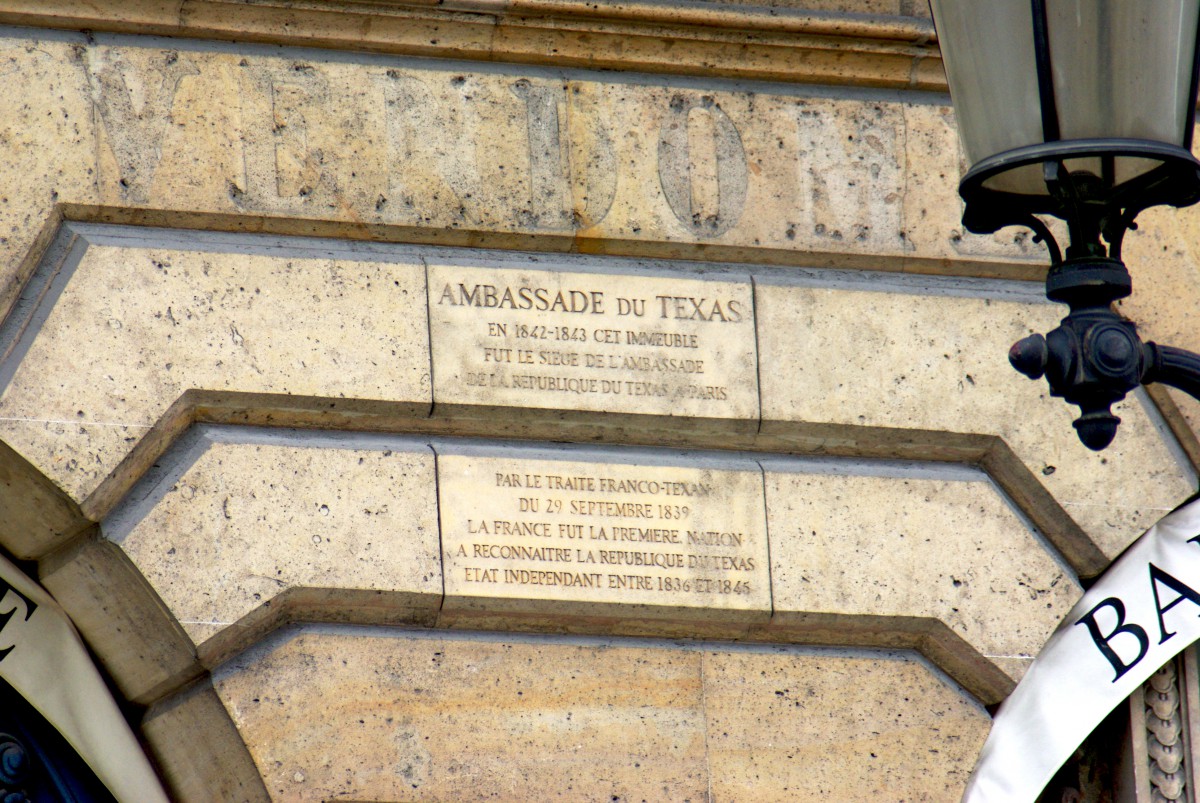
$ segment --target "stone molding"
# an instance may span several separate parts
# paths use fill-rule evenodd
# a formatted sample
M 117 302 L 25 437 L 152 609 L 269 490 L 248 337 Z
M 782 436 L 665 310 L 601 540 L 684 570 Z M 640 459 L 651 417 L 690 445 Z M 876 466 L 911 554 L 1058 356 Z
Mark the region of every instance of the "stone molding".
M 392 0 L 388 2 L 266 0 L 250 3 L 231 0 L 127 0 L 99 5 L 81 0 L 45 4 L 39 0 L 9 0 L 0 9 L 0 23 L 45 27 L 322 47 L 392 54 L 708 76 L 943 92 L 947 89 L 931 21 L 917 17 L 751 5 L 678 6 L 646 2 L 589 3 L 578 0 L 456 0 L 435 4 L 413 0 Z
M 938 325 L 940 304 L 954 303 L 989 336 L 994 336 L 982 316 L 995 316 L 994 303 L 1012 304 L 1014 314 L 1049 317 L 1055 310 L 1037 299 L 1028 285 L 978 280 L 803 271 L 790 277 L 741 266 L 720 267 L 615 260 L 591 257 L 493 253 L 482 263 L 478 252 L 454 252 L 410 246 L 365 245 L 345 242 L 100 226 L 66 221 L 48 246 L 21 301 L 1 331 L 5 352 L 0 380 L 9 387 L 1 404 L 11 444 L 22 444 L 28 460 L 38 449 L 51 448 L 40 460 L 68 496 L 58 504 L 77 507 L 84 521 L 98 521 L 193 422 L 329 428 L 334 425 L 394 432 L 506 437 L 734 449 L 795 454 L 818 453 L 858 457 L 964 462 L 983 466 L 1083 578 L 1098 573 L 1126 536 L 1153 522 L 1133 520 L 1098 530 L 1095 503 L 1078 509 L 1086 518 L 1076 521 L 1055 498 L 1106 503 L 1093 484 L 1080 485 L 1067 471 L 1046 470 L 1039 479 L 1031 473 L 1041 466 L 1036 456 L 1048 443 L 1041 428 L 1013 421 L 998 438 L 984 412 L 973 410 L 986 399 L 974 394 L 970 405 L 891 409 L 888 396 L 861 396 L 845 406 L 825 404 L 846 366 L 821 374 L 833 354 L 815 362 L 804 355 L 821 344 L 824 327 L 839 320 L 837 310 L 868 292 L 872 304 L 896 307 L 895 315 L 917 315 L 921 325 Z M 567 393 L 543 400 L 532 395 L 484 404 L 446 384 L 445 372 L 468 354 L 479 364 L 480 344 L 452 345 L 453 338 L 436 335 L 429 364 L 425 311 L 437 308 L 442 290 L 426 289 L 426 273 L 440 275 L 437 260 L 464 266 L 465 278 L 480 264 L 503 267 L 479 275 L 572 277 L 575 284 L 610 288 L 607 304 L 616 305 L 621 288 L 636 288 L 654 304 L 654 287 L 697 285 L 700 296 L 715 288 L 742 299 L 724 322 L 698 325 L 749 327 L 749 319 L 734 325 L 733 316 L 757 318 L 758 335 L 740 336 L 738 349 L 749 349 L 739 360 L 777 365 L 782 358 L 797 360 L 795 381 L 780 383 L 774 371 L 757 380 L 754 370 L 722 369 L 713 375 L 736 383 L 729 393 L 746 399 L 735 408 L 659 409 L 657 414 L 635 413 L 636 407 L 575 402 Z M 86 382 L 68 394 L 64 387 L 43 391 L 33 378 L 53 369 L 57 347 L 52 344 L 64 335 L 44 334 L 41 329 L 60 303 L 77 312 L 59 320 L 56 331 L 73 331 L 83 323 L 81 310 L 108 292 L 106 282 L 125 280 L 120 254 L 152 254 L 157 247 L 168 260 L 193 249 L 212 252 L 211 264 L 222 254 L 255 253 L 264 257 L 258 282 L 282 304 L 307 303 L 278 281 L 293 282 L 321 267 L 320 257 L 334 255 L 359 268 L 411 284 L 407 315 L 409 328 L 403 337 L 405 358 L 389 357 L 387 338 L 366 350 L 367 340 L 327 353 L 345 355 L 335 386 L 281 363 L 264 374 L 238 347 L 237 316 L 253 314 L 235 305 L 206 315 L 230 319 L 204 337 L 220 337 L 222 374 L 198 373 L 191 366 L 201 356 L 185 349 L 172 356 L 171 333 L 200 332 L 153 321 L 170 317 L 172 300 L 165 295 L 167 312 L 130 307 L 146 354 L 128 383 L 141 389 L 114 407 L 116 396 L 80 417 L 84 397 L 97 392 Z M 1123 442 L 1143 457 L 1158 453 L 1155 485 L 1134 477 L 1146 487 L 1137 502 L 1152 505 L 1174 461 L 1153 422 L 1136 404 L 1127 406 L 1131 428 Z M 43 525 L 26 524 L 8 546 L 22 559 L 41 555 L 86 527 L 48 506 Z M 66 434 L 38 433 L 35 420 L 68 421 L 103 435 L 107 440 L 77 441 L 99 450 L 89 461 L 94 478 L 71 473 L 71 464 L 46 455 L 61 453 Z M 115 343 L 132 337 L 111 314 L 97 308 L 87 314 L 97 338 Z M 340 301 L 331 296 L 325 316 L 340 308 L 356 315 L 382 300 L 347 286 Z M 909 349 L 909 344 L 892 341 L 877 348 L 850 352 L 843 359 L 874 373 L 881 369 L 872 361 L 894 348 Z M 272 338 L 260 331 L 254 346 L 263 356 L 280 347 L 290 357 L 303 362 L 308 352 L 292 354 L 291 337 Z M 938 349 L 929 352 L 930 367 L 968 391 L 968 386 Z M 1008 379 L 1007 366 L 1000 365 L 987 378 L 968 365 L 971 391 Z M 794 305 L 801 315 L 822 309 L 818 325 L 789 336 Z M 172 271 L 185 283 L 169 293 L 194 294 L 185 263 Z M 146 263 L 141 281 L 166 282 L 166 272 Z M 89 268 L 94 239 L 110 268 Z M 283 268 L 284 257 L 267 258 L 274 254 L 306 259 L 310 268 Z M 26 350 L 47 339 L 35 363 L 27 363 Z M 735 341 L 716 337 L 715 330 L 699 342 L 729 346 Z M 929 293 L 962 299 L 951 302 L 920 300 Z M 289 332 L 304 317 L 297 306 L 289 319 Z M 155 374 L 148 369 L 159 362 L 177 366 Z M 1113 471 L 1125 465 L 1118 461 L 1089 470 Z M 1068 428 L 1053 437 L 1075 446 Z M 128 373 L 132 366 L 122 357 L 112 367 Z M 387 362 L 393 370 L 380 374 L 370 366 Z M 868 408 L 880 408 L 869 416 L 847 417 L 850 412 L 865 413 Z M 446 319 L 447 332 L 467 329 Z M 709 352 L 684 349 L 678 352 L 700 357 Z M 804 338 L 814 338 L 812 347 L 795 347 Z M 544 273 L 548 266 L 577 273 Z M 677 277 L 664 285 L 652 275 Z M 68 381 L 74 388 L 86 371 Z M 286 272 L 271 279 L 265 270 Z M 128 346 L 116 346 L 115 354 L 125 354 Z M 306 359 L 329 360 L 315 352 Z M 42 487 L 42 495 L 62 492 Z M 382 308 L 371 314 L 384 321 Z M 1048 415 L 1059 411 L 1035 407 Z
M 1012 688 L 1007 672 L 1021 671 L 1008 654 L 995 661 L 983 653 L 1028 650 L 1077 591 L 1073 580 L 1044 555 L 1037 570 L 1028 571 L 1020 587 L 1039 591 L 1015 603 L 1029 608 L 1021 617 L 1033 642 L 996 642 L 976 624 L 982 614 L 969 594 L 960 601 L 964 619 L 957 631 L 934 616 L 939 603 L 904 603 L 889 615 L 867 615 L 856 609 L 853 588 L 823 596 L 806 591 L 795 567 L 812 563 L 796 551 L 789 523 L 802 519 L 825 531 L 815 517 L 786 506 L 796 494 L 771 490 L 766 506 L 771 518 L 772 566 L 743 576 L 772 592 L 765 601 L 760 593 L 746 609 L 722 613 L 697 597 L 693 609 L 647 608 L 611 601 L 581 605 L 544 592 L 516 605 L 447 603 L 457 588 L 439 578 L 452 568 L 448 557 L 432 558 L 440 540 L 449 551 L 455 542 L 427 520 L 421 526 L 432 547 L 371 516 L 325 537 L 362 560 L 365 554 L 354 543 L 397 539 L 405 544 L 402 559 L 378 553 L 363 570 L 352 569 L 352 561 L 323 558 L 306 568 L 271 559 L 284 570 L 264 586 L 258 579 L 266 553 L 231 530 L 226 536 L 238 558 L 191 554 L 212 540 L 199 535 L 206 519 L 186 523 L 187 512 L 210 493 L 204 480 L 218 464 L 230 470 L 263 453 L 307 452 L 313 465 L 388 455 L 393 462 L 406 449 L 439 454 L 516 455 L 517 464 L 534 466 L 525 455 L 551 454 L 555 461 L 626 460 L 637 466 L 650 458 L 647 450 L 533 446 L 474 439 L 417 438 L 371 434 L 295 432 L 224 426 L 197 426 L 175 446 L 105 521 L 103 538 L 91 537 L 42 561 L 43 581 L 69 609 L 86 609 L 76 621 L 128 698 L 147 705 L 254 645 L 282 626 L 304 622 L 339 622 L 522 631 L 735 639 L 755 642 L 912 649 L 927 657 L 985 704 L 999 702 Z M 1011 515 L 981 472 L 962 468 L 818 459 L 677 453 L 685 464 L 730 463 L 754 474 L 753 482 L 786 483 L 790 475 L 818 486 L 803 496 L 819 499 L 824 475 L 863 474 L 853 485 L 880 483 L 880 493 L 917 483 L 942 497 L 941 483 L 968 491 L 972 509 L 994 508 L 999 516 Z M 352 516 L 361 504 L 346 498 L 329 517 L 271 525 L 271 532 L 296 531 L 299 543 L 275 547 L 280 556 L 297 554 L 313 529 Z M 271 515 L 264 484 L 223 508 L 225 528 Z M 396 522 L 431 518 L 434 501 L 416 499 L 435 483 L 430 479 L 403 493 L 394 504 L 413 507 Z M 254 473 L 262 483 L 286 482 L 293 496 L 304 486 L 290 462 L 286 472 L 260 466 Z M 900 541 L 896 561 L 916 560 L 912 572 L 968 571 L 905 552 Z M 197 608 L 214 571 L 228 593 Z M 94 598 L 123 598 L 121 606 L 100 610 L 86 607 Z M 312 486 L 331 496 L 331 477 L 351 473 L 344 468 Z M 234 576 L 246 572 L 251 584 L 239 599 Z M 171 561 L 206 567 L 187 576 Z M 265 507 L 255 514 L 243 508 L 256 496 Z M 940 502 L 956 508 L 964 501 L 953 493 Z M 993 529 L 1001 523 L 984 517 L 979 529 Z M 872 527 L 873 513 L 852 529 Z M 488 504 L 491 515 L 504 517 L 496 504 Z M 976 577 L 984 587 L 1003 581 Z M 847 567 L 854 561 L 846 545 Z

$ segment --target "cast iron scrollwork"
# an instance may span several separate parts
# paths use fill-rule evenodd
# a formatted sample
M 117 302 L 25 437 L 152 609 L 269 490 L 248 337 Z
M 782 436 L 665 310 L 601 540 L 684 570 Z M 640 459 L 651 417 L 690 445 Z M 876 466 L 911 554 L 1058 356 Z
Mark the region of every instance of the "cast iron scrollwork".
M 1070 312 L 1049 334 L 1029 336 L 1013 345 L 1008 357 L 1015 368 L 1032 379 L 1046 377 L 1051 394 L 1079 407 L 1081 414 L 1073 423 L 1082 442 L 1091 449 L 1100 451 L 1113 442 L 1120 420 L 1110 408 L 1139 386 L 1155 382 L 1172 386 L 1200 400 L 1200 356 L 1177 348 L 1141 341 L 1135 325 L 1113 309 L 1113 303 L 1130 295 L 1133 283 L 1120 255 L 1125 232 L 1137 228 L 1134 219 L 1142 209 L 1155 204 L 1188 205 L 1196 200 L 1200 187 L 1194 160 L 1159 153 L 1165 164 L 1126 186 L 1115 188 L 1109 167 L 1098 177 L 1086 171 L 1069 171 L 1061 158 L 1049 158 L 1048 145 L 994 158 L 995 165 L 981 164 L 968 173 L 960 189 L 968 207 L 963 219 L 969 231 L 988 234 L 1006 225 L 1022 225 L 1034 230 L 1035 240 L 1046 244 L 1052 264 L 1046 278 L 1046 296 L 1069 307 Z M 1041 162 L 1049 195 L 1023 202 L 985 191 L 986 180 L 993 173 L 1021 164 Z M 1064 257 L 1050 230 L 1036 215 L 1045 213 L 1066 221 L 1070 238 Z M 1111 145 L 1112 153 L 1121 153 L 1120 143 L 1081 143 L 1078 147 L 1091 154 Z M 1067 145 L 1055 142 L 1059 151 Z
M 28 751 L 18 739 L 6 733 L 0 733 L 0 803 L 27 803 L 30 799 L 24 788 L 30 774 L 30 756 Z

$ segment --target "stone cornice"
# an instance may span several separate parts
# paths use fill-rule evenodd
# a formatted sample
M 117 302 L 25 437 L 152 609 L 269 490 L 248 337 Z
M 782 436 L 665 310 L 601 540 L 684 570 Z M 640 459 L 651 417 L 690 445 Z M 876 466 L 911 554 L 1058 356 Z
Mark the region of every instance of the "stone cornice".
M 649 2 L 594 3 L 577 0 L 223 0 L 121 0 L 99 4 L 85 0 L 0 0 L 0 23 L 49 28 L 158 35 L 342 49 L 402 55 L 816 84 L 945 91 L 945 80 L 931 22 L 920 18 L 697 3 L 681 6 Z

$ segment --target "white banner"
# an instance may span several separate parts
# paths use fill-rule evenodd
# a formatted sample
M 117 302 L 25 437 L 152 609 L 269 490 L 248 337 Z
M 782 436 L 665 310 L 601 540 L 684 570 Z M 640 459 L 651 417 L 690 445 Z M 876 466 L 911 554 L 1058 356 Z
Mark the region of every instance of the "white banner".
M 1169 513 L 1131 545 L 1074 607 L 1047 642 L 1009 698 L 1001 705 L 963 799 L 965 803 L 1015 803 L 1034 800 L 1062 765 L 1097 725 L 1160 667 L 1200 637 L 1200 499 Z
M 64 611 L 39 587 L 12 564 L 0 556 L 0 675 L 54 726 L 116 798 L 123 803 L 166 803 L 167 799 L 156 776 Z

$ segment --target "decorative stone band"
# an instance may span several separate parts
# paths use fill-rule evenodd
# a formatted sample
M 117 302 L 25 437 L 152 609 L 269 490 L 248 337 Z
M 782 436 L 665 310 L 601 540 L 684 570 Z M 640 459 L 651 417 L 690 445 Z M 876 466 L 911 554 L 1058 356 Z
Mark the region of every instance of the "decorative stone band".
M 156 776 L 99 675 L 70 622 L 54 600 L 4 558 L 0 556 L 0 675 L 47 719 L 72 746 L 118 800 L 145 803 L 167 800 Z
M 1063 763 L 1103 718 L 1181 651 L 1200 637 L 1200 502 L 1195 500 L 1175 510 L 1143 534 L 1081 599 L 1055 631 L 1012 694 L 1000 708 L 964 797 L 964 803 L 1033 801 Z

